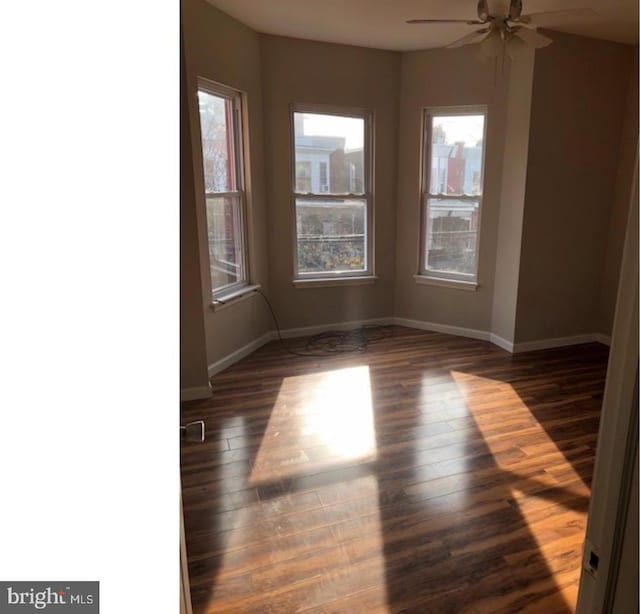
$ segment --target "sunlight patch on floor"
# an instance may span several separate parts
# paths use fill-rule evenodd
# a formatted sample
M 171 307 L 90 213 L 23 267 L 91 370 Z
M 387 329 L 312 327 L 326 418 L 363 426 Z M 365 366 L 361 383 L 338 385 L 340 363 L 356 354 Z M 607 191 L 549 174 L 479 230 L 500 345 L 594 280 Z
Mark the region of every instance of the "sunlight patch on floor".
M 377 459 L 375 431 L 369 371 L 367 366 L 355 367 L 284 378 L 278 397 L 273 408 L 253 466 L 249 482 L 253 485 L 350 462 L 368 462 Z
M 300 609 L 323 603 L 329 608 L 334 601 L 345 611 L 357 611 L 365 606 L 379 612 L 388 612 L 384 541 L 379 509 L 378 483 L 375 474 L 320 488 L 315 492 L 289 493 L 263 501 L 258 501 L 233 513 L 234 530 L 228 531 L 220 545 L 221 561 L 209 602 L 211 608 L 232 609 L 241 603 L 244 608 L 253 600 L 260 601 L 265 593 L 286 588 L 293 571 L 304 565 L 306 579 L 294 587 Z M 327 515 L 342 519 L 328 527 L 322 516 L 318 516 L 315 497 L 319 497 Z M 353 501 L 343 502 L 341 492 L 357 498 L 357 505 Z M 247 573 L 251 573 L 251 584 L 246 583 Z
M 330 527 L 336 539 L 333 546 L 326 559 L 330 564 L 324 568 L 322 582 L 312 589 L 308 596 L 310 604 L 325 602 L 327 595 L 335 594 L 335 601 L 324 603 L 325 611 L 365 611 L 370 610 L 383 613 L 389 612 L 386 573 L 385 542 L 379 510 L 379 488 L 377 478 L 374 474 L 360 478 L 342 483 L 341 490 L 358 499 L 344 504 L 339 500 L 323 503 L 330 514 L 341 510 L 344 515 L 344 520 Z M 320 490 L 319 494 L 322 499 L 324 494 Z M 332 487 L 327 492 L 336 491 Z
M 465 400 L 469 413 L 499 468 L 510 474 L 509 489 L 512 505 L 516 506 L 528 526 L 520 531 L 523 537 L 532 537 L 536 545 L 535 549 L 507 556 L 509 564 L 524 566 L 533 562 L 538 555 L 543 557 L 569 611 L 575 603 L 577 582 L 579 578 L 581 561 L 581 545 L 586 527 L 589 490 L 582 478 L 510 384 L 457 371 L 450 372 Z M 518 457 L 518 472 L 510 470 L 513 462 L 505 451 L 510 441 L 517 441 L 522 441 L 527 437 L 536 443 L 516 447 L 531 461 Z M 495 416 L 491 416 L 491 401 L 499 400 L 504 421 L 497 430 Z M 558 540 L 567 544 L 558 555 Z M 477 543 L 476 548 L 481 549 L 489 544 Z M 504 539 L 514 539 L 514 535 L 507 535 Z M 557 509 L 552 513 L 551 506 Z
M 581 477 L 518 394 L 510 384 L 503 382 L 457 371 L 450 372 L 463 397 L 475 427 L 480 431 L 487 446 L 494 456 L 497 466 L 508 471 L 512 462 L 508 457 L 503 461 L 501 453 L 513 439 L 515 432 L 521 440 L 526 437 L 536 442 L 532 444 L 517 446 L 526 450 L 526 455 L 532 457 L 529 465 L 518 458 L 517 464 L 522 468 L 529 466 L 532 471 L 541 468 L 550 468 L 544 475 L 536 475 L 535 479 L 541 487 L 545 486 L 552 487 L 558 485 L 560 481 L 554 476 L 562 474 L 562 483 L 582 483 Z M 504 419 L 498 424 L 493 414 L 495 405 L 499 400 L 500 412 Z M 589 491 L 577 486 L 574 492 L 578 497 Z

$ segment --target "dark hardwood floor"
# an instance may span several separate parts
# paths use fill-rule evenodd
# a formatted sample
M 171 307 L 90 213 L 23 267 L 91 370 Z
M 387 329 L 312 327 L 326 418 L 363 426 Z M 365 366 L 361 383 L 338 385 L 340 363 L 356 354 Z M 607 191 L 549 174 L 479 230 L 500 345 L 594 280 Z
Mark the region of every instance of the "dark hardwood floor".
M 317 358 L 294 357 L 273 342 L 213 378 L 213 399 L 183 404 L 182 419 L 206 420 L 206 442 L 181 446 L 182 486 L 192 598 L 195 612 L 372 612 L 469 613 L 520 612 L 567 613 L 574 612 L 608 349 L 598 344 L 512 355 L 486 342 L 396 327 L 392 337 L 372 343 L 364 353 Z M 305 340 L 290 340 L 288 345 L 302 349 Z

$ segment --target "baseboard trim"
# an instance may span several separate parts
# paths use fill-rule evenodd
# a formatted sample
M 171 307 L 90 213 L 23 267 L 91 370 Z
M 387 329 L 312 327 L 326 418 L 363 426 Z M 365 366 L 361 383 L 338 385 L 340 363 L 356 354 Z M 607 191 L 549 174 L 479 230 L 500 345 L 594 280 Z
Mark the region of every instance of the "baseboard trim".
M 607 345 L 611 343 L 610 337 L 600 333 L 595 333 L 514 343 L 488 331 L 418 320 L 395 317 L 377 318 L 286 329 L 281 331 L 282 339 L 310 336 L 334 330 L 352 330 L 362 326 L 393 325 L 487 341 L 511 353 L 517 353 L 597 342 Z M 208 376 L 212 377 L 255 351 L 267 343 L 278 338 L 277 331 L 269 331 L 260 337 L 208 366 Z M 211 390 L 202 387 L 181 390 L 181 401 L 207 398 L 211 396 Z
M 364 320 L 359 320 L 340 323 L 332 323 L 307 327 L 292 328 L 281 330 L 281 335 L 283 339 L 310 336 L 324 332 L 335 330 L 351 330 L 362 326 L 383 325 L 390 325 L 394 323 L 394 318 L 379 318 Z M 242 347 L 223 358 L 215 362 L 208 366 L 208 376 L 212 377 L 258 349 L 270 341 L 278 339 L 278 333 L 274 330 L 266 333 L 257 339 Z
M 180 402 L 187 401 L 198 400 L 210 398 L 212 395 L 212 390 L 210 385 L 208 386 L 204 386 L 181 389 L 180 392 Z
M 395 317 L 391 319 L 395 325 L 441 333 L 448 334 L 470 338 L 488 341 L 490 340 L 490 333 L 486 331 L 430 322 L 425 321 L 408 319 Z
M 365 320 L 360 320 L 337 323 L 332 323 L 307 327 L 294 328 L 282 330 L 281 334 L 283 338 L 292 338 L 310 336 L 330 331 L 344 331 L 356 329 L 363 326 L 390 325 L 395 323 L 395 318 L 389 317 L 384 318 L 377 318 Z M 277 338 L 277 333 L 273 331 L 274 338 Z
M 493 333 L 490 333 L 489 339 L 491 343 L 509 352 L 510 353 L 514 353 L 514 343 L 503 338 Z
M 222 371 L 255 351 L 276 337 L 276 333 L 273 331 L 269 331 L 253 341 L 238 349 L 219 360 L 213 363 L 208 366 L 208 375 L 211 377 Z
M 514 352 L 517 353 L 569 346 L 579 345 L 587 343 L 598 342 L 603 343 L 607 345 L 605 336 L 595 333 L 588 333 L 579 335 L 522 342 L 516 342 L 514 345 Z
M 601 333 L 595 333 L 594 336 L 594 341 L 598 342 L 604 345 L 609 346 L 611 345 L 611 336 L 608 336 Z

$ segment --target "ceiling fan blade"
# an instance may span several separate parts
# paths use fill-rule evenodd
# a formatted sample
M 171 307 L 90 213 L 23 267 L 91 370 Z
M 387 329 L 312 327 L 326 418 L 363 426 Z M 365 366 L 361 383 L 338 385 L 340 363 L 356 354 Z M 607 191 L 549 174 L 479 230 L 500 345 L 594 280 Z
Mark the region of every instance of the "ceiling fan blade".
M 481 22 L 486 23 L 489 18 L 489 11 L 488 7 L 487 0 L 478 0 L 477 5 L 477 12 L 478 18 Z
M 555 18 L 576 17 L 589 17 L 597 15 L 595 10 L 588 8 L 577 8 L 575 9 L 568 9 L 562 10 L 541 12 L 522 15 L 519 18 L 511 20 L 519 23 L 535 25 L 544 23 L 548 23 Z
M 510 36 L 506 42 L 506 50 L 507 54 L 512 61 L 519 61 L 520 59 L 526 57 L 527 52 L 532 52 L 533 48 L 526 44 L 523 39 L 515 36 Z
M 526 28 L 519 28 L 511 33 L 516 37 L 519 38 L 532 47 L 538 49 L 550 45 L 553 41 L 551 38 L 544 36 L 533 30 Z
M 489 28 L 485 28 L 473 32 L 445 46 L 445 48 L 456 48 L 464 45 L 476 43 L 480 42 L 485 36 L 489 32 Z
M 413 24 L 436 23 L 462 23 L 470 25 L 482 25 L 485 23 L 477 20 L 451 19 L 412 19 L 405 22 L 408 24 Z
M 522 0 L 510 0 L 509 10 L 508 15 L 509 19 L 517 21 L 521 17 L 522 9 Z

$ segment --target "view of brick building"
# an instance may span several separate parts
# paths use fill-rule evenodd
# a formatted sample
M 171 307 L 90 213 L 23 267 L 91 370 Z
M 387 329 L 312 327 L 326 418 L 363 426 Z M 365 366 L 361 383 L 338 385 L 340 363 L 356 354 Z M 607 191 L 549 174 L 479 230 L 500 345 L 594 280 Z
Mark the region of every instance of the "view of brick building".
M 453 271 L 465 274 L 474 274 L 476 245 L 479 220 L 479 199 L 455 199 L 450 196 L 471 196 L 480 194 L 482 178 L 482 144 L 481 140 L 471 146 L 463 141 L 446 143 L 446 134 L 441 126 L 435 126 L 431 155 L 431 166 L 429 176 L 429 192 L 433 195 L 443 195 L 442 199 L 434 196 L 428 198 L 427 251 L 427 263 L 429 269 L 439 271 Z
M 364 153 L 362 147 L 347 149 L 345 136 L 306 134 L 304 130 L 304 114 L 295 112 L 295 191 L 299 194 L 328 194 L 326 199 L 296 197 L 296 210 L 298 269 L 302 274 L 332 270 L 363 270 L 366 265 L 365 235 L 366 229 L 366 201 L 362 198 L 341 198 L 340 195 L 362 194 L 364 190 Z

